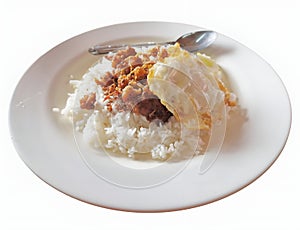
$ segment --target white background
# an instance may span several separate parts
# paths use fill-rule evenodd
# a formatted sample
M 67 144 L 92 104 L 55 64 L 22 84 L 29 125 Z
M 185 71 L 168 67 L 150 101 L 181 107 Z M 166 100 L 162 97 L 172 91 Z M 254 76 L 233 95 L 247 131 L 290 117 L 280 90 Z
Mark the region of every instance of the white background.
M 158 229 L 162 228 L 185 229 L 193 228 L 204 229 L 300 229 L 299 213 L 300 201 L 299 195 L 300 155 L 300 127 L 299 123 L 300 111 L 300 72 L 299 67 L 300 35 L 299 31 L 300 11 L 299 0 L 271 1 L 256 0 L 248 1 L 229 0 L 223 1 L 210 0 L 204 1 L 164 1 L 160 0 L 142 1 L 88 1 L 34 1 L 0 0 L 0 40 L 1 88 L 0 106 L 1 110 L 0 131 L 1 136 L 0 169 L 0 229 L 136 229 Z M 150 21 L 178 22 L 196 25 L 218 31 L 242 43 L 252 49 L 269 62 L 282 79 L 289 93 L 293 110 L 293 123 L 289 139 L 284 150 L 278 160 L 265 174 L 252 184 L 237 193 L 217 202 L 204 206 L 187 210 L 167 213 L 131 213 L 110 210 L 93 206 L 71 198 L 59 192 L 37 178 L 25 165 L 19 157 L 11 143 L 8 125 L 8 107 L 14 88 L 27 68 L 40 56 L 56 45 L 69 38 L 86 31 L 111 24 L 134 21 Z M 278 131 L 274 126 L 274 132 Z

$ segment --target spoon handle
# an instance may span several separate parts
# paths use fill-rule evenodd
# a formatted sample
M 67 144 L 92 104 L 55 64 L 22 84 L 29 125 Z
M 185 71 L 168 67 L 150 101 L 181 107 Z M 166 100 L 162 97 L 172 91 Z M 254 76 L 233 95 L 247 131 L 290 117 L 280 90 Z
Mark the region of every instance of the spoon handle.
M 116 51 L 124 48 L 128 46 L 132 46 L 137 47 L 145 46 L 162 45 L 171 44 L 175 44 L 175 42 L 173 41 L 171 42 L 149 42 L 134 44 L 128 44 L 110 45 L 96 45 L 90 48 L 89 48 L 88 52 L 94 55 L 97 55 L 106 54 L 110 52 Z

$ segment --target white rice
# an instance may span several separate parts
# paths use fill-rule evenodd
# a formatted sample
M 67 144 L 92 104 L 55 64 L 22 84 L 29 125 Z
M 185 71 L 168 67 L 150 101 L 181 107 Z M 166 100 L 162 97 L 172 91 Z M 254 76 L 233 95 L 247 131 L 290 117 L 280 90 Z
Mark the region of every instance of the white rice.
M 122 154 L 132 158 L 137 154 L 144 154 L 149 155 L 154 159 L 158 159 L 162 160 L 167 158 L 172 155 L 173 157 L 181 155 L 183 151 L 194 152 L 199 140 L 196 130 L 189 130 L 181 126 L 179 122 L 172 116 L 167 123 L 153 122 L 148 122 L 144 116 L 135 114 L 130 112 L 124 112 L 110 113 L 105 106 L 103 90 L 95 83 L 94 79 L 104 75 L 108 71 L 112 71 L 111 62 L 104 57 L 101 61 L 89 69 L 87 73 L 83 76 L 82 80 L 70 80 L 70 84 L 75 88 L 74 93 L 69 94 L 65 108 L 61 110 L 61 114 L 69 118 L 73 123 L 76 130 L 83 133 L 83 140 L 95 148 L 100 149 L 114 153 Z M 97 105 L 95 110 L 85 110 L 80 108 L 80 99 L 85 95 L 96 92 L 96 99 Z M 143 48 L 142 52 L 145 52 L 145 48 Z M 190 139 L 195 136 L 194 140 Z
M 83 133 L 83 138 L 86 143 L 97 149 L 102 149 L 109 152 L 124 155 L 133 158 L 141 154 L 147 155 L 154 159 L 164 160 L 172 156 L 182 156 L 184 154 L 188 156 L 195 153 L 200 154 L 202 143 L 200 138 L 199 129 L 187 129 L 178 121 L 172 116 L 166 123 L 162 123 L 155 121 L 149 123 L 144 116 L 135 114 L 130 112 L 119 112 L 113 111 L 113 113 L 107 110 L 102 89 L 96 83 L 94 79 L 104 75 L 108 71 L 112 71 L 111 62 L 104 57 L 102 60 L 88 70 L 81 80 L 70 80 L 70 84 L 74 86 L 74 93 L 69 94 L 65 108 L 61 110 L 61 114 L 69 118 L 73 123 L 76 130 Z M 80 99 L 84 96 L 92 93 L 96 93 L 96 108 L 93 110 L 80 109 Z M 142 48 L 136 52 L 146 52 L 148 48 Z

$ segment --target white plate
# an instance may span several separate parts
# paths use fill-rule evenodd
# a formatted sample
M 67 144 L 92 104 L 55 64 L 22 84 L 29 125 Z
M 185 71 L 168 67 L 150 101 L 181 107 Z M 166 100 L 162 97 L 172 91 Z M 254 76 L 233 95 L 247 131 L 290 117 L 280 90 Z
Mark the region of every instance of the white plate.
M 226 72 L 239 98 L 239 102 L 246 112 L 248 120 L 244 121 L 236 116 L 228 125 L 224 143 L 217 159 L 206 171 L 199 171 L 204 157 L 195 157 L 186 162 L 173 172 L 173 176 L 157 179 L 151 175 L 165 175 L 164 169 L 155 165 L 147 167 L 142 163 L 131 162 L 130 168 L 123 164 L 131 161 L 123 158 L 119 162 L 113 161 L 108 157 L 90 154 L 90 159 L 83 157 L 78 148 L 79 138 L 75 140 L 72 130 L 72 126 L 60 118 L 59 114 L 52 112 L 53 107 L 63 108 L 66 95 L 70 90 L 68 83 L 70 74 L 78 79 L 97 58 L 87 53 L 87 48 L 96 43 L 114 43 L 130 41 L 169 40 L 175 39 L 184 33 L 197 30 L 202 28 L 190 25 L 162 22 L 140 22 L 115 25 L 98 29 L 82 34 L 64 42 L 52 49 L 36 61 L 23 76 L 16 89 L 11 102 L 10 111 L 10 125 L 13 142 L 20 156 L 29 168 L 39 177 L 47 183 L 62 192 L 80 200 L 100 206 L 114 209 L 132 211 L 163 211 L 183 209 L 203 205 L 225 197 L 241 189 L 251 183 L 266 171 L 278 157 L 284 146 L 288 136 L 291 122 L 291 110 L 288 95 L 280 79 L 271 67 L 255 53 L 237 42 L 220 34 L 214 45 L 204 52 L 216 59 L 218 63 Z M 152 183 L 151 179 L 159 183 Z M 163 163 L 168 166 L 173 164 Z

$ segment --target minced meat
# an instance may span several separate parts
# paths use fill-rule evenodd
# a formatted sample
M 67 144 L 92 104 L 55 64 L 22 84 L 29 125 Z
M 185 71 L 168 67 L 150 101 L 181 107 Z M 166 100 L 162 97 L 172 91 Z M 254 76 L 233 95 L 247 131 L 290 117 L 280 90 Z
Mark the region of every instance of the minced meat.
M 115 108 L 119 111 L 127 110 L 145 116 L 148 121 L 152 121 L 157 119 L 166 122 L 172 115 L 172 114 L 149 89 L 147 82 L 147 78 L 150 68 L 155 64 L 155 60 L 161 60 L 169 55 L 168 54 L 167 50 L 163 48 L 160 49 L 156 47 L 150 50 L 149 54 L 143 54 L 139 56 L 133 47 L 128 47 L 127 49 L 119 51 L 112 56 L 105 57 L 112 62 L 112 67 L 115 69 L 111 72 L 107 72 L 101 79 L 95 79 L 96 83 L 101 86 L 105 96 L 104 100 L 108 101 L 107 106 L 108 111 L 112 111 L 112 106 L 115 102 Z M 83 102 L 84 107 L 91 108 L 89 104 L 87 106 L 88 96 L 85 96 Z

